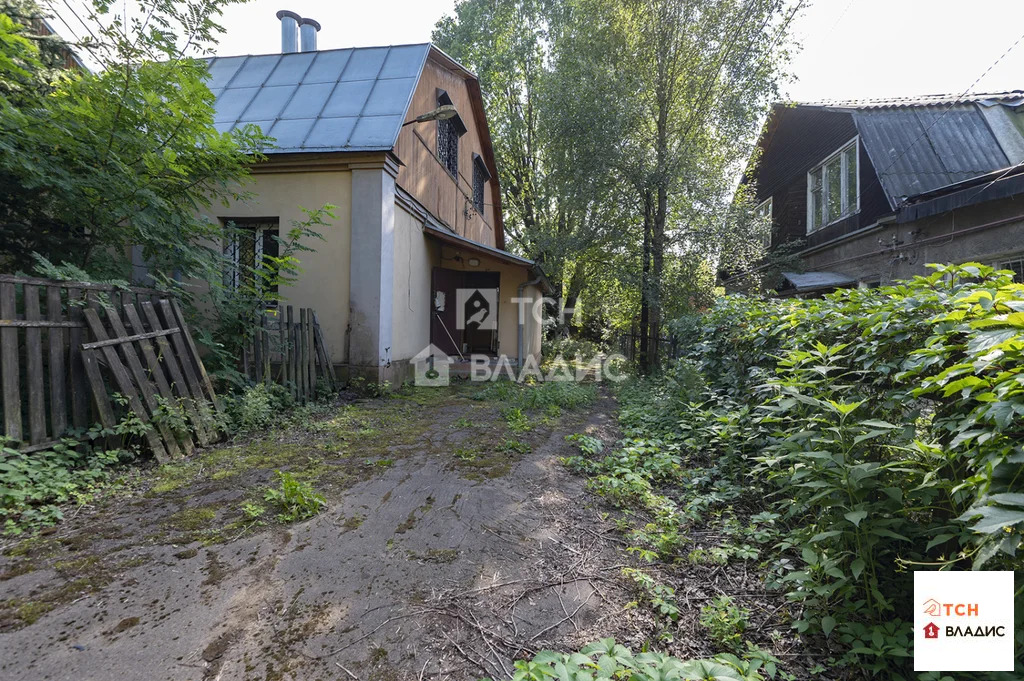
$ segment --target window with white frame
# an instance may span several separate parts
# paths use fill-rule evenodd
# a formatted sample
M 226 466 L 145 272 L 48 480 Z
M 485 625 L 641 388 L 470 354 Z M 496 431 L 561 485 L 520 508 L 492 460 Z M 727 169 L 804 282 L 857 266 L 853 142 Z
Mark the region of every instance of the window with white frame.
M 279 245 L 277 239 L 279 228 L 279 220 L 275 218 L 271 219 L 226 219 L 224 221 L 229 231 L 229 236 L 225 243 L 224 252 L 227 262 L 225 273 L 225 285 L 236 291 L 241 285 L 256 285 L 256 273 L 263 265 L 266 256 L 279 257 Z
M 766 248 L 770 248 L 773 229 L 773 217 L 772 212 L 773 206 L 772 197 L 770 197 L 755 207 L 754 216 L 758 223 L 757 227 L 762 245 Z
M 855 138 L 809 172 L 807 176 L 807 233 L 811 233 L 851 215 L 859 211 L 858 138 Z
M 1005 257 L 994 263 L 994 267 L 999 270 L 1010 270 L 1014 272 L 1014 283 L 1024 283 L 1024 253 L 1013 256 Z

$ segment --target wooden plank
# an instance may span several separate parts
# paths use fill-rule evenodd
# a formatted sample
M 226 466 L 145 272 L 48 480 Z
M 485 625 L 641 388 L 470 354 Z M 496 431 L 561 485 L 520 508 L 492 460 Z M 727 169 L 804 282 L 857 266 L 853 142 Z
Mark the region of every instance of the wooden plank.
M 297 352 L 297 347 L 295 343 L 296 338 L 293 313 L 293 307 L 289 304 L 286 311 L 288 342 L 288 354 L 287 363 L 288 365 L 287 378 L 293 399 L 298 399 Z
M 170 337 L 174 350 L 174 354 L 180 365 L 190 392 L 195 400 L 202 402 L 206 401 L 202 387 L 189 357 L 189 353 L 182 334 L 174 334 Z M 160 300 L 159 309 L 162 314 L 161 323 L 165 326 L 175 326 L 176 322 L 171 308 L 166 300 Z
M 36 320 L 26 320 L 0 319 L 0 327 L 31 328 L 86 328 L 83 323 L 64 321 Z
M 324 365 L 324 372 L 332 388 L 336 388 L 337 384 L 337 380 L 331 359 L 324 338 L 315 309 L 313 315 L 315 335 Z
M 191 358 L 189 350 L 185 341 L 186 333 L 169 335 L 174 349 L 174 355 L 182 369 L 186 382 L 198 409 L 203 417 L 203 424 L 207 431 L 213 438 L 216 434 L 216 428 L 213 423 L 206 421 L 206 410 L 209 404 Z M 178 324 L 169 301 L 161 299 L 159 307 L 162 317 L 163 326 Z
M 154 385 L 155 378 L 147 373 L 140 360 L 133 341 L 121 343 L 117 347 L 122 358 L 126 363 L 145 404 L 162 437 L 169 454 L 172 458 L 181 456 L 181 451 L 178 445 L 177 436 L 163 420 L 157 417 L 161 408 L 157 390 Z M 116 309 L 108 309 L 108 320 L 114 335 L 129 340 L 128 333 L 121 320 Z M 156 369 L 162 376 L 162 371 L 158 364 Z
M 17 328 L 0 328 L 0 383 L 2 383 L 4 422 L 4 435 L 19 442 L 22 438 L 22 426 L 20 386 L 20 373 Z M 16 318 L 16 298 L 15 285 L 11 283 L 0 283 L 0 317 L 12 319 Z
M 162 305 L 170 305 L 175 315 L 178 325 L 182 331 L 182 335 L 190 352 L 200 378 L 208 393 L 208 397 L 218 411 L 223 413 L 223 407 L 220 402 L 215 391 L 211 380 L 206 371 L 197 348 L 189 330 L 183 314 L 177 301 L 173 299 L 169 301 L 165 299 L 161 301 Z
M 312 308 L 308 308 L 305 328 L 306 336 L 306 343 L 308 359 L 307 364 L 308 380 L 310 399 L 314 399 L 316 394 L 316 381 L 317 377 L 316 370 L 316 356 L 314 344 L 314 337 L 312 320 L 313 312 Z
M 288 383 L 287 358 L 287 340 L 285 324 L 280 305 L 275 311 L 278 327 L 278 334 L 280 357 L 278 372 L 278 381 L 284 384 Z
M 205 422 L 197 406 L 188 384 L 169 341 L 166 336 L 158 336 L 155 340 L 162 359 L 170 374 L 172 382 L 171 386 L 185 405 L 200 444 L 205 446 L 213 440 L 208 433 Z M 140 304 L 144 314 L 153 330 L 161 330 L 162 324 L 152 302 L 146 301 Z
M 83 344 L 82 348 L 88 350 L 101 348 L 107 346 L 115 346 L 125 344 L 129 344 L 136 341 L 146 340 L 158 337 L 179 333 L 180 329 L 176 327 L 155 332 L 149 332 L 131 335 L 119 336 L 103 341 L 99 341 Z M 124 307 L 134 307 L 129 304 Z M 110 314 L 115 314 L 112 310 Z
M 48 330 L 49 358 L 50 406 L 52 434 L 55 438 L 60 438 L 67 429 L 67 406 L 66 391 L 67 375 L 65 369 L 65 340 L 68 334 L 62 327 L 53 327 Z M 53 322 L 62 322 L 63 312 L 61 286 L 49 286 L 47 290 L 47 318 Z
M 108 284 L 98 284 L 89 282 L 61 281 L 35 277 L 27 277 L 5 274 L 0 274 L 0 283 L 25 284 L 30 284 L 43 286 L 56 285 L 84 290 L 101 291 L 123 290 L 118 287 Z M 141 287 L 129 287 L 129 290 L 142 293 L 161 295 L 167 295 L 167 292 L 156 289 Z
M 299 324 L 297 330 L 298 336 L 299 358 L 299 379 L 301 399 L 303 403 L 307 401 L 310 391 L 308 381 L 308 353 L 306 327 L 307 323 L 307 312 L 306 308 L 300 308 L 299 313 Z
M 105 346 L 97 350 L 102 353 L 120 391 L 127 399 L 129 407 L 138 419 L 147 425 L 150 421 L 144 405 L 128 371 L 122 363 L 116 350 L 111 346 Z M 155 429 L 150 427 L 146 429 L 144 436 L 147 442 L 158 461 L 163 462 L 168 459 L 167 451 Z M 95 309 L 90 307 L 83 311 L 85 318 L 93 335 L 99 340 L 107 340 L 108 336 Z M 86 353 L 93 352 L 86 349 Z
M 137 342 L 147 366 L 150 374 L 157 387 L 158 393 L 169 408 L 175 408 L 179 406 L 179 401 L 174 394 L 165 373 L 164 368 L 160 363 L 152 344 L 148 338 L 141 338 Z M 126 317 L 137 335 L 144 335 L 144 326 L 134 304 L 128 303 L 123 305 Z M 179 443 L 184 447 L 186 454 L 194 453 L 194 448 L 191 438 L 187 432 L 183 433 L 174 432 L 174 434 Z
M 263 366 L 263 375 L 262 379 L 265 384 L 269 385 L 272 380 L 271 371 L 270 336 L 270 330 L 268 326 L 268 319 L 265 312 L 261 317 Z
M 79 355 L 89 387 L 92 393 L 101 424 L 104 428 L 111 429 L 115 428 L 117 423 L 106 387 L 99 368 L 99 363 L 95 355 L 95 351 L 83 351 Z
M 262 374 L 263 372 L 262 333 L 262 329 L 254 326 L 252 338 L 252 351 L 251 356 L 253 364 L 253 374 L 249 377 L 255 382 L 262 382 L 263 378 Z
M 72 424 L 77 429 L 86 428 L 88 424 L 90 382 L 87 378 L 82 357 L 81 345 L 84 333 L 81 328 L 72 328 L 69 332 L 69 353 L 68 362 L 70 378 L 70 397 L 72 416 Z M 77 288 L 68 288 L 68 315 L 72 321 L 78 321 L 84 325 L 81 306 L 77 303 L 81 301 L 81 290 Z
M 45 378 L 43 369 L 42 334 L 40 328 L 28 328 L 25 333 L 26 387 L 28 394 L 29 434 L 31 444 L 38 444 L 47 439 L 45 399 Z M 41 319 L 39 287 L 33 284 L 26 284 L 23 289 L 25 316 L 28 321 L 37 321 Z

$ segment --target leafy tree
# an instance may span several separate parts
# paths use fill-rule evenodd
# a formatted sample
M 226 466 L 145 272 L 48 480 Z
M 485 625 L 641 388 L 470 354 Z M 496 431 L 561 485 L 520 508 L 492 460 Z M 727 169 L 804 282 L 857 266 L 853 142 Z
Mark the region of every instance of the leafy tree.
M 209 246 L 218 242 L 224 228 L 197 216 L 201 207 L 239 195 L 240 187 L 266 139 L 254 126 L 222 134 L 213 126 L 213 97 L 205 83 L 205 64 L 189 55 L 207 54 L 221 28 L 214 22 L 223 7 L 235 0 L 140 0 L 137 14 L 118 14 L 107 1 L 96 0 L 90 20 L 96 37 L 83 45 L 101 67 L 98 72 L 66 71 L 55 77 L 29 21 L 41 12 L 30 2 L 5 2 L 0 21 L 0 64 L 6 85 L 0 91 L 0 228 L 6 236 L 0 249 L 0 268 L 29 270 L 35 252 L 53 262 L 74 264 L 96 278 L 130 278 L 130 248 L 139 247 L 151 270 L 166 278 L 174 276 L 211 278 L 220 265 L 220 253 Z

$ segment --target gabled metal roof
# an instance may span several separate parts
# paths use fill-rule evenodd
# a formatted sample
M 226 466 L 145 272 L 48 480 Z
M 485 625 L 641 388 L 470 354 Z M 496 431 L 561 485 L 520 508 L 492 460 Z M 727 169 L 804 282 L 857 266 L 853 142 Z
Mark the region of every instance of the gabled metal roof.
M 215 125 L 222 133 L 246 124 L 256 124 L 277 142 L 264 153 L 355 151 L 385 151 L 394 147 L 430 49 L 430 43 L 384 47 L 353 48 L 300 53 L 219 57 L 208 60 L 210 75 L 209 87 L 216 97 Z

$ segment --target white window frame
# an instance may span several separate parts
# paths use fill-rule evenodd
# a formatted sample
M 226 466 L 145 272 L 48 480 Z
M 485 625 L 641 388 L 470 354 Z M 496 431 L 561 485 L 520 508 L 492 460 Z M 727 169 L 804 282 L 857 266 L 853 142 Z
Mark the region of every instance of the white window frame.
M 998 270 L 1008 270 L 1019 271 L 1012 265 L 1017 264 L 1021 265 L 1021 270 L 1024 270 L 1024 252 L 1012 254 L 1003 256 L 992 262 L 991 265 Z
M 769 196 L 766 200 L 757 205 L 754 211 L 754 215 L 758 217 L 766 216 L 768 219 L 768 229 L 767 233 L 761 235 L 761 243 L 766 248 L 770 247 L 773 234 L 773 197 Z M 762 210 L 767 206 L 767 211 Z
M 856 135 L 807 172 L 806 178 L 807 219 L 806 232 L 810 234 L 825 228 L 858 213 L 860 209 L 859 135 Z M 838 158 L 840 162 L 840 175 L 841 211 L 840 216 L 829 222 L 824 222 L 827 212 L 828 199 L 827 192 L 827 180 L 824 168 Z M 816 171 L 821 171 L 822 178 L 821 225 L 815 228 L 812 216 L 812 176 Z M 854 174 L 856 185 L 856 206 L 843 206 L 848 197 L 847 167 L 845 152 L 852 147 L 856 150 L 854 156 L 856 166 Z

